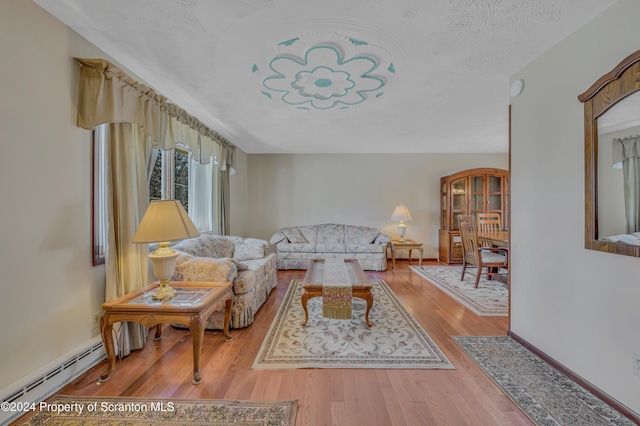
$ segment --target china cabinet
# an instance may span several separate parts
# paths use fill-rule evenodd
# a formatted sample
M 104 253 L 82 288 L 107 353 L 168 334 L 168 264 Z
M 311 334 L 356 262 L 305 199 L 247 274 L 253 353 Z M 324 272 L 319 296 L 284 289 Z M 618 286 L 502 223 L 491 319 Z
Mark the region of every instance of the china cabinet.
M 439 247 L 438 261 L 442 263 L 449 264 L 462 262 L 462 248 L 457 218 L 461 215 L 472 215 L 475 219 L 478 213 L 500 213 L 502 230 L 507 230 L 509 221 L 509 196 L 508 192 L 509 182 L 509 171 L 495 168 L 476 168 L 458 172 L 452 175 L 441 178 Z

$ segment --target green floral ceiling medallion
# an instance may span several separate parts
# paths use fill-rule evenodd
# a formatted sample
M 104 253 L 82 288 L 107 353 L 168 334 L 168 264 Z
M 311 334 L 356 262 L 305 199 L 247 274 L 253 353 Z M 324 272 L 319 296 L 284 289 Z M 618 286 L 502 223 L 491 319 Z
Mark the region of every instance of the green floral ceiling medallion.
M 260 91 L 266 98 L 276 102 L 280 101 L 301 110 L 320 110 L 343 109 L 362 104 L 367 101 L 372 102 L 384 94 L 396 81 L 395 70 L 390 54 L 386 50 L 362 40 L 345 37 L 336 33 L 323 33 L 292 38 L 278 43 L 271 51 L 263 52 L 262 57 L 253 66 L 251 71 L 260 85 Z

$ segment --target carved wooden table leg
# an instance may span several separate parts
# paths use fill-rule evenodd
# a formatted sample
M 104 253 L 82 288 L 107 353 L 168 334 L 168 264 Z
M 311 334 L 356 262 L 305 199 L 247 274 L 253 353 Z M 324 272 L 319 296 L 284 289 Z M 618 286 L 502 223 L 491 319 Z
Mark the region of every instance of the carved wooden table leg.
M 108 362 L 107 366 L 103 373 L 100 376 L 100 381 L 102 382 L 107 381 L 110 377 L 112 369 L 115 367 L 116 360 L 113 341 L 113 325 L 109 321 L 109 314 L 104 314 L 100 320 L 100 324 L 101 334 L 105 349 L 107 354 Z
M 301 301 L 302 305 L 305 315 L 304 321 L 300 324 L 305 327 L 308 321 L 308 314 L 307 303 L 309 299 L 309 294 L 307 290 L 305 289 L 302 294 L 301 297 Z
M 200 314 L 192 316 L 189 327 L 192 335 L 193 343 L 193 371 L 194 371 L 192 383 L 197 384 L 201 383 L 203 376 L 200 367 L 200 358 L 203 340 L 204 336 L 205 322 L 204 318 Z
M 162 325 L 160 322 L 159 324 L 157 324 L 156 332 L 154 338 L 156 341 L 161 339 L 162 327 L 161 329 Z
M 369 291 L 365 293 L 365 298 L 367 305 L 365 316 L 365 321 L 367 326 L 370 327 L 373 325 L 370 321 L 369 318 L 369 313 L 373 304 L 374 299 L 373 294 Z

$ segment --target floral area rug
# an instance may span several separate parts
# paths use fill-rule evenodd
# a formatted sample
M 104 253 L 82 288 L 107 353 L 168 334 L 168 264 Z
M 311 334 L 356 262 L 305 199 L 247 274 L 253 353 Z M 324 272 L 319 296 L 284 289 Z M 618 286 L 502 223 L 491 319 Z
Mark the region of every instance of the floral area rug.
M 467 269 L 464 281 L 460 281 L 462 266 L 440 266 L 422 267 L 410 266 L 411 269 L 454 298 L 478 315 L 483 316 L 508 316 L 508 288 L 506 284 L 496 280 L 489 281 L 481 277 L 479 283 L 478 288 L 475 288 L 475 268 Z
M 35 404 L 36 409 L 20 419 L 14 424 L 22 426 L 30 425 L 49 426 L 57 425 L 92 426 L 105 425 L 134 426 L 151 425 L 155 426 L 184 425 L 239 425 L 272 426 L 294 426 L 297 408 L 297 400 L 279 401 L 199 400 L 169 399 L 121 398 L 101 397 L 97 398 L 74 396 L 55 396 L 45 402 Z
M 252 369 L 338 368 L 420 369 L 453 369 L 454 367 L 439 348 L 406 309 L 384 281 L 372 281 L 374 302 L 368 317 L 374 325 L 369 329 L 365 323 L 366 301 L 353 297 L 352 320 L 327 319 L 322 316 L 322 297 L 316 297 L 308 301 L 309 321 L 306 327 L 300 326 L 305 316 L 301 303 L 302 282 L 293 279 L 254 362 Z
M 473 360 L 536 425 L 587 425 L 591 426 L 602 425 L 635 425 L 632 421 L 583 388 L 510 337 L 500 336 L 496 337 L 451 337 Z

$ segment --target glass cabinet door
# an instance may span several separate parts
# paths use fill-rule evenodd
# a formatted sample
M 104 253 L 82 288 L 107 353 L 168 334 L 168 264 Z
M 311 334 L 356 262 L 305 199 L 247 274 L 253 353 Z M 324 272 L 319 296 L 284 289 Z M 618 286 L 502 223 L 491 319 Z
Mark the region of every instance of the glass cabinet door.
M 503 191 L 503 179 L 501 176 L 489 175 L 488 178 L 488 205 L 487 212 L 502 212 L 503 201 L 502 197 Z
M 476 221 L 477 219 L 477 214 L 484 212 L 485 208 L 484 181 L 484 175 L 470 176 L 470 207 L 469 214 L 473 216 L 473 220 Z
M 451 221 L 452 228 L 450 228 L 455 230 L 459 228 L 458 223 L 458 216 L 466 214 L 467 210 L 466 189 L 466 177 L 458 180 L 451 183 L 451 197 L 452 203 L 451 214 L 452 214 L 451 218 L 452 222 Z

